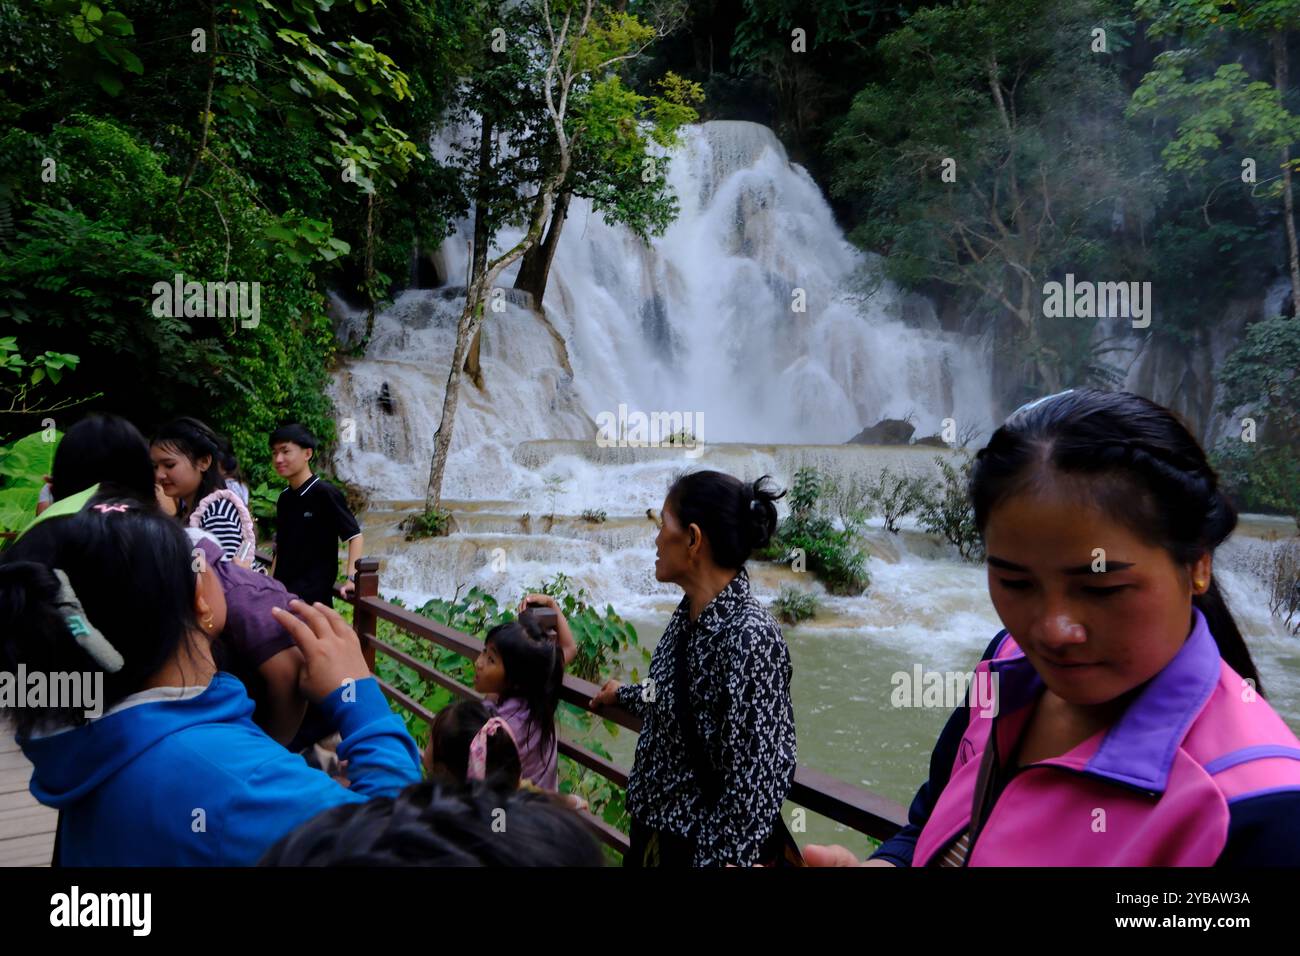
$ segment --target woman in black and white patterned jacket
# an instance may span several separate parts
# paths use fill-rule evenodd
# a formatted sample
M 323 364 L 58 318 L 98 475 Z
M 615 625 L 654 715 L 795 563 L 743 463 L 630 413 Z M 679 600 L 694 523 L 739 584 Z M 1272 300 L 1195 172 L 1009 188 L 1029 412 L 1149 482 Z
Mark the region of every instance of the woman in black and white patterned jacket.
M 712 470 L 678 477 L 667 494 L 657 541 L 656 579 L 679 585 L 685 592 L 652 657 L 648 679 L 638 685 L 607 681 L 592 704 L 619 704 L 644 720 L 627 791 L 627 806 L 633 822 L 625 866 L 712 866 L 772 862 L 780 853 L 784 828 L 778 816 L 793 780 L 796 758 L 789 652 L 778 624 L 752 593 L 744 565 L 753 550 L 766 546 L 776 526 L 777 514 L 767 475 L 751 484 Z

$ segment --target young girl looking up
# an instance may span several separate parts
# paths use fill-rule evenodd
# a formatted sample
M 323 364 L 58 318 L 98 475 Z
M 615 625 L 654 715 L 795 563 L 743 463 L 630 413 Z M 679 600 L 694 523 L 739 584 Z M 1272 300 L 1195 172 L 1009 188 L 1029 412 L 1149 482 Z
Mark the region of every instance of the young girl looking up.
M 486 636 L 483 650 L 475 661 L 474 689 L 486 696 L 490 713 L 502 717 L 510 726 L 518 749 L 523 777 L 542 789 L 555 791 L 557 784 L 557 746 L 554 717 L 565 667 L 576 657 L 577 648 L 568 624 L 552 596 L 530 593 L 520 605 L 520 619 L 494 627 Z M 557 639 L 551 639 L 525 612 L 528 606 L 551 608 L 556 612 Z

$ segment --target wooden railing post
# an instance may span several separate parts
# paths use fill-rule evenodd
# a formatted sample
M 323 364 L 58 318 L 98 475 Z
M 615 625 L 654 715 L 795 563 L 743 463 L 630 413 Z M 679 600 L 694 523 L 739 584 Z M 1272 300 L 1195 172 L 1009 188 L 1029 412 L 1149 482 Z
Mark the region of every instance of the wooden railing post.
M 371 557 L 361 557 L 356 561 L 355 596 L 357 600 L 354 604 L 354 628 L 360 637 L 363 653 L 369 670 L 373 673 L 375 669 L 375 649 L 374 642 L 376 638 L 377 618 L 374 612 L 364 607 L 359 599 L 379 596 L 379 559 Z

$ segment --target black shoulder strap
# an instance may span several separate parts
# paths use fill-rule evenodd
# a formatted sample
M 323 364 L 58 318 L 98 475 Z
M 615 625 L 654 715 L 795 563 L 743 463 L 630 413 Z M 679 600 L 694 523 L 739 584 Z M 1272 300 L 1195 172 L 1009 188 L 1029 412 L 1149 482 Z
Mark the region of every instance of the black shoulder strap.
M 677 633 L 674 649 L 674 677 L 673 708 L 676 719 L 681 730 L 686 751 L 705 799 L 711 806 L 721 797 L 721 785 L 700 741 L 693 707 L 690 701 L 688 670 L 689 631 L 684 628 Z

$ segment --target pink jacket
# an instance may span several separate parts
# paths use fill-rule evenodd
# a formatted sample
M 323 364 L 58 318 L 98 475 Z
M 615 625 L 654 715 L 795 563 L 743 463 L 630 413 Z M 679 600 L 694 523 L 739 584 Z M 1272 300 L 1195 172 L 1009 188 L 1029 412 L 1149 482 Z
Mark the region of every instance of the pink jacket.
M 1115 866 L 1300 865 L 1300 741 L 1279 717 L 1222 659 L 1200 610 L 1194 610 L 1194 627 L 1178 655 L 1141 691 L 1118 722 L 1061 756 L 1017 770 L 989 810 L 968 855 L 967 866 L 1024 865 Z M 966 720 L 945 781 L 939 744 L 929 781 L 912 805 L 911 824 L 876 853 L 899 864 L 931 865 L 969 825 L 980 760 L 993 732 L 999 756 L 1009 754 L 1044 684 L 1011 636 L 1003 633 L 992 656 L 976 668 L 997 675 L 999 704 L 996 716 L 984 716 L 980 707 L 959 709 L 945 731 L 952 744 L 964 709 Z

